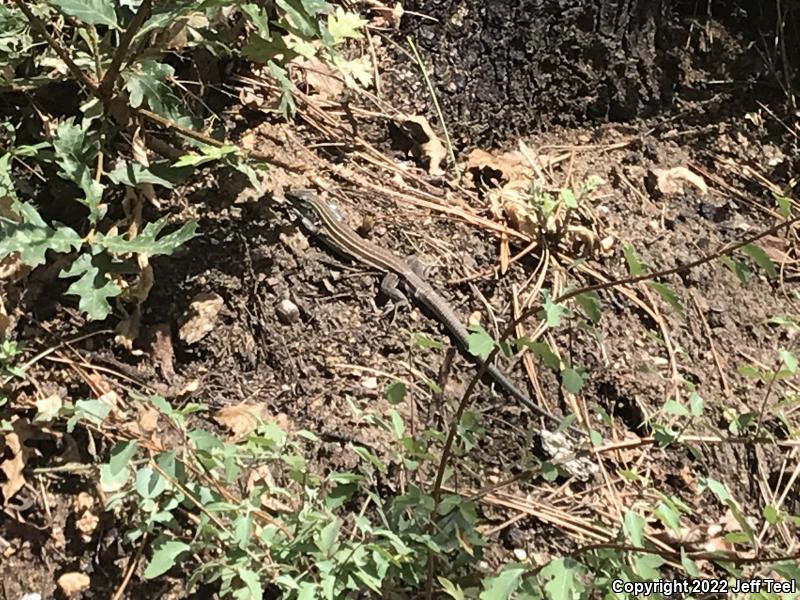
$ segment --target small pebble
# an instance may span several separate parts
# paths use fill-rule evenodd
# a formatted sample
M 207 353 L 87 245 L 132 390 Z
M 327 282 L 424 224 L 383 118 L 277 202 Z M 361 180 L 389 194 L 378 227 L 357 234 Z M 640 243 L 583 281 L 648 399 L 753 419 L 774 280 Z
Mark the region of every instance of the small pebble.
M 283 324 L 288 325 L 298 322 L 300 315 L 299 307 L 288 299 L 284 299 L 279 304 L 277 308 L 277 315 L 279 319 Z
M 513 551 L 514 556 L 518 561 L 522 562 L 526 560 L 528 556 L 526 551 L 524 549 L 520 548 L 515 548 Z

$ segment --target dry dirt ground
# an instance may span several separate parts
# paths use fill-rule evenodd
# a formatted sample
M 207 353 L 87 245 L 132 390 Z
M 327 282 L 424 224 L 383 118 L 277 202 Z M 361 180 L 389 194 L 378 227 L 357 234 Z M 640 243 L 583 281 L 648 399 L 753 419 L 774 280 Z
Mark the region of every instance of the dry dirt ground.
M 312 430 L 321 440 L 310 449 L 320 471 L 352 467 L 356 459 L 345 447 L 356 440 L 389 457 L 387 435 L 354 414 L 351 405 L 380 414 L 386 413 L 385 385 L 395 380 L 406 381 L 410 393 L 401 408 L 409 426 L 442 428 L 475 370 L 470 362 L 446 352 L 451 342 L 438 322 L 420 309 L 401 310 L 393 323 L 384 316 L 377 274 L 334 256 L 302 235 L 280 196 L 287 187 L 309 187 L 337 202 L 347 221 L 373 241 L 403 256 L 421 255 L 435 264 L 429 279 L 464 319 L 474 316 L 496 336 L 521 309 L 541 301 L 540 286 L 556 293 L 629 276 L 624 250 L 628 245 L 652 272 L 678 267 L 775 225 L 779 220 L 772 191 L 783 190 L 796 171 L 797 127 L 755 104 L 732 115 L 679 111 L 622 123 L 592 122 L 506 138 L 482 149 L 498 157 L 522 143 L 541 159 L 543 182 L 555 192 L 595 176 L 602 180 L 571 221 L 590 232 L 595 245 L 574 238 L 550 239 L 549 250 L 501 233 L 504 224 L 484 192 L 447 174 L 431 176 L 420 162 L 393 148 L 384 118 L 363 117 L 362 134 L 354 135 L 335 108 L 312 108 L 313 94 L 295 124 L 257 122 L 235 105 L 226 110 L 239 124 L 238 142 L 278 154 L 295 172 L 273 167 L 265 178 L 267 192 L 259 197 L 238 174 L 217 170 L 165 199 L 175 222 L 197 217 L 201 234 L 176 255 L 155 260 L 155 285 L 141 311 L 141 329 L 132 351 L 118 345 L 111 330 L 121 318 L 98 324 L 84 322 L 53 271 L 35 272 L 22 290 L 8 290 L 8 302 L 20 309 L 15 334 L 36 351 L 59 347 L 30 368 L 27 384 L 17 391 L 19 406 L 48 393 L 79 399 L 103 390 L 158 392 L 174 403 L 199 402 L 215 409 L 247 402 L 290 427 Z M 601 318 L 592 330 L 576 311 L 545 337 L 567 363 L 587 372 L 577 395 L 564 392 L 557 374 L 529 355 L 499 361 L 516 383 L 558 414 L 572 414 L 578 405 L 607 440 L 617 442 L 652 435 L 653 425 L 677 421 L 663 406 L 677 396 L 684 404 L 690 381 L 705 401 L 703 416 L 690 424 L 686 434 L 727 437 L 734 416 L 765 411 L 763 428 L 778 439 L 790 439 L 798 425 L 797 387 L 790 380 L 773 386 L 740 374 L 742 364 L 775 370 L 780 349 L 796 345 L 789 329 L 768 322 L 774 317 L 799 313 L 797 231 L 781 228 L 758 240 L 779 271 L 772 279 L 742 252 L 733 255 L 751 268 L 747 284 L 718 259 L 658 280 L 676 295 L 672 305 L 654 288 L 638 282 L 600 291 Z M 101 511 L 94 471 L 47 471 L 67 454 L 88 465 L 109 449 L 105 436 L 78 428 L 73 434 L 45 432 L 33 437 L 37 451 L 28 464 L 28 486 L 3 509 L 0 534 L 8 547 L 0 562 L 6 599 L 34 590 L 48 597 L 59 574 L 76 570 L 90 574 L 94 585 L 83 597 L 108 598 L 117 588 L 134 550 L 120 540 L 126 517 Z M 649 477 L 652 489 L 690 504 L 698 541 L 718 538 L 731 519 L 710 495 L 699 496 L 698 477 L 711 476 L 727 485 L 746 514 L 759 517 L 772 492 L 788 490 L 781 509 L 799 515 L 796 453 L 782 447 L 708 443 L 699 439 L 690 445 L 633 447 L 604 457 L 605 474 L 635 468 Z M 609 484 L 598 474 L 588 481 L 569 480 L 520 482 L 483 497 L 481 519 L 489 533 L 488 561 L 500 563 L 523 551 L 530 557 L 555 556 L 593 539 L 585 534 L 593 519 L 617 517 L 614 502 L 634 500 L 608 493 Z M 484 433 L 452 484 L 464 491 L 478 489 L 518 473 L 537 449 L 529 431 L 539 422 L 505 395 L 483 384 L 472 406 Z M 219 310 L 207 333 L 195 342 L 182 333 L 189 307 L 198 296 Z M 182 597 L 178 578 L 146 584 L 135 576 L 125 592 L 132 598 Z M 515 167 L 485 160 L 472 179 L 513 179 Z M 657 181 L 659 172 L 687 168 L 701 181 Z M 88 495 L 97 524 L 86 528 L 80 494 Z M 414 343 L 420 334 L 443 342 L 441 348 L 422 348 Z M 791 544 L 775 532 L 766 543 L 791 551 Z M 431 393 L 425 379 L 444 383 L 443 398 Z M 498 257 L 521 254 L 500 274 Z M 286 300 L 298 309 L 296 320 L 284 316 Z M 332 124 L 336 134 L 326 138 L 319 123 Z M 538 319 L 523 324 L 527 336 L 537 330 Z M 464 143 L 457 148 L 463 161 L 473 148 Z M 386 69 L 413 70 L 413 65 L 388 64 Z M 478 216 L 496 223 L 494 230 L 481 225 Z M 127 413 L 132 422 L 142 417 L 133 407 Z M 351 147 L 324 147 L 343 141 Z

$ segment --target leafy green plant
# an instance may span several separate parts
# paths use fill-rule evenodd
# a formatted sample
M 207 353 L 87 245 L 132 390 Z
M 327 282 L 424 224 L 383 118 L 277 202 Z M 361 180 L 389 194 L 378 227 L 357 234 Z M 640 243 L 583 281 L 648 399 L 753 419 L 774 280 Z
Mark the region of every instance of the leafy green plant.
M 112 311 L 111 299 L 121 297 L 142 301 L 136 279 L 154 256 L 169 255 L 196 235 L 196 223 L 190 220 L 166 235 L 167 217 L 144 223 L 136 210 L 120 215 L 121 206 L 113 204 L 122 186 L 134 188 L 155 187 L 169 189 L 203 165 L 213 163 L 241 170 L 258 189 L 256 170 L 265 166 L 230 146 L 200 132 L 203 104 L 176 82 L 176 70 L 166 59 L 176 49 L 188 54 L 201 48 L 220 58 L 241 56 L 263 63 L 282 91 L 281 109 L 288 117 L 294 110 L 287 64 L 295 57 L 318 58 L 338 68 L 350 85 L 368 84 L 370 69 L 362 60 L 346 60 L 337 49 L 347 40 L 360 38 L 365 20 L 323 0 L 278 0 L 273 8 L 235 0 L 227 2 L 144 0 L 132 4 L 110 0 L 53 0 L 0 6 L 0 65 L 11 89 L 37 89 L 68 81 L 82 89 L 79 109 L 58 117 L 42 114 L 38 129 L 21 119 L 2 122 L 3 151 L 0 157 L 0 189 L 12 202 L 0 215 L 0 259 L 13 254 L 28 267 L 38 267 L 64 254 L 68 265 L 60 270 L 60 277 L 73 280 L 66 293 L 79 298 L 79 308 L 90 319 L 105 319 Z M 141 118 L 184 135 L 196 149 L 175 161 L 150 161 L 142 156 L 142 135 L 136 132 Z M 58 214 L 65 214 L 64 203 L 75 202 L 68 225 L 46 217 L 54 205 L 31 187 L 27 174 L 56 175 L 68 184 L 60 198 Z M 127 152 L 122 133 L 129 129 L 133 142 Z M 243 19 L 243 27 L 232 25 L 237 18 Z

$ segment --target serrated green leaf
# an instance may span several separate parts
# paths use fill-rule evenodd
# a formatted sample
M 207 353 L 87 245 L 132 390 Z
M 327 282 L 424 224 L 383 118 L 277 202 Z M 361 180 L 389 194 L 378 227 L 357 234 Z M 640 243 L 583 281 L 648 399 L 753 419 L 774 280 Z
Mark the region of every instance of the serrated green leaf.
M 754 262 L 766 272 L 768 278 L 773 279 L 777 277 L 777 271 L 774 264 L 765 251 L 755 244 L 749 244 L 741 248 L 741 251 L 748 255 Z
M 284 11 L 285 17 L 283 20 L 288 29 L 302 38 L 307 39 L 319 38 L 319 35 L 316 18 L 316 12 L 307 13 L 306 2 L 299 0 L 275 0 L 275 4 Z M 309 8 L 314 12 L 315 6 L 309 2 Z
M 220 160 L 228 156 L 236 153 L 237 149 L 233 146 L 228 145 L 219 147 L 203 145 L 199 147 L 200 153 L 194 153 L 183 155 L 172 165 L 174 168 L 193 167 Z
M 131 107 L 138 108 L 146 102 L 148 107 L 154 112 L 180 125 L 190 125 L 191 119 L 184 114 L 181 101 L 173 92 L 167 82 L 174 74 L 174 70 L 170 65 L 150 60 L 144 60 L 121 72 L 126 88 L 129 94 Z
M 646 270 L 644 266 L 637 257 L 635 250 L 632 246 L 628 245 L 628 246 L 623 247 L 623 252 L 628 268 L 629 275 L 632 277 L 637 277 L 645 274 Z
M 84 193 L 84 198 L 80 201 L 89 209 L 91 222 L 96 223 L 105 215 L 105 208 L 101 206 L 103 186 L 93 179 L 92 165 L 98 151 L 98 146 L 96 135 L 87 130 L 81 125 L 77 125 L 73 116 L 59 124 L 52 143 L 55 154 L 56 163 L 61 167 L 60 176 L 76 184 Z
M 511 564 L 504 567 L 503 569 L 497 576 L 484 579 L 482 583 L 483 589 L 479 596 L 479 600 L 507 600 L 518 588 L 526 569 L 523 565 Z
M 78 249 L 82 243 L 81 237 L 71 228 L 58 224 L 54 228 L 46 224 L 32 205 L 17 201 L 12 204 L 12 210 L 22 217 L 22 222 L 18 223 L 0 216 L 0 257 L 4 257 L 17 252 L 21 261 L 28 266 L 35 267 L 46 263 L 46 252 L 50 250 L 60 253 L 66 253 Z
M 195 236 L 197 224 L 195 221 L 189 221 L 176 231 L 159 237 L 160 232 L 166 224 L 166 216 L 157 221 L 148 223 L 142 231 L 132 240 L 126 239 L 119 235 L 110 235 L 98 234 L 95 239 L 95 245 L 104 248 L 113 254 L 121 255 L 131 253 L 148 256 L 167 255 L 171 254 L 180 246 Z
M 277 82 L 281 89 L 281 100 L 278 108 L 282 115 L 289 120 L 296 112 L 296 106 L 293 95 L 294 86 L 288 75 L 286 69 L 280 66 L 273 61 L 268 61 L 267 66 L 269 73 Z
M 242 50 L 242 55 L 246 58 L 255 62 L 265 65 L 276 62 L 280 64 L 285 64 L 290 62 L 302 54 L 295 45 L 290 45 L 278 32 L 274 31 L 269 35 L 262 33 L 254 33 L 249 36 Z
M 338 43 L 343 40 L 348 38 L 353 39 L 360 39 L 364 37 L 362 31 L 368 22 L 361 18 L 358 14 L 345 11 L 341 6 L 337 6 L 334 13 L 328 15 L 327 20 L 328 30 L 333 39 L 334 43 Z
M 522 340 L 518 340 L 519 345 L 529 348 L 536 356 L 540 358 L 547 367 L 556 371 L 560 371 L 560 361 L 558 357 L 546 342 L 532 342 L 523 338 Z
M 137 185 L 148 183 L 165 187 L 169 189 L 173 188 L 176 183 L 180 182 L 183 178 L 180 171 L 172 168 L 167 162 L 151 164 L 149 167 L 133 162 L 129 162 L 105 174 L 115 184 L 122 184 L 133 187 Z
M 573 368 L 566 368 L 561 373 L 561 377 L 562 385 L 566 391 L 572 394 L 578 394 L 583 385 L 584 381 L 583 375 L 580 371 Z
M 480 325 L 474 325 L 469 328 L 470 331 L 468 345 L 468 349 L 469 353 L 480 358 L 485 360 L 494 347 L 494 339 Z
M 115 2 L 112 0 L 49 0 L 49 2 L 61 10 L 62 13 L 76 18 L 85 23 L 93 25 L 103 25 L 117 29 L 118 25 L 115 9 Z
M 581 580 L 581 568 L 579 564 L 572 559 L 566 558 L 559 558 L 548 563 L 541 571 L 541 575 L 549 580 L 544 586 L 550 600 L 572 600 L 583 597 L 585 587 Z
M 100 255 L 83 254 L 68 268 L 61 271 L 58 277 L 65 278 L 80 277 L 77 281 L 73 282 L 65 293 L 69 295 L 75 295 L 79 297 L 79 309 L 88 316 L 89 320 L 104 320 L 111 312 L 111 306 L 107 299 L 119 296 L 123 292 L 115 283 L 106 277 L 106 271 L 98 266 L 106 263 Z
M 186 543 L 175 540 L 170 540 L 161 535 L 155 542 L 153 555 L 144 572 L 144 579 L 152 579 L 165 573 L 171 569 L 176 563 L 180 556 L 190 551 L 191 547 Z

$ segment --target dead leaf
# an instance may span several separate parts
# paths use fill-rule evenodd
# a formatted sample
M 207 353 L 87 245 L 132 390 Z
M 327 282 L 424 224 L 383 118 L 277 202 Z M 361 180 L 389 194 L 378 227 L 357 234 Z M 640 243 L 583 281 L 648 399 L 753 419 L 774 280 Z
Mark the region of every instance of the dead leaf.
M 167 382 L 171 382 L 175 378 L 174 361 L 174 351 L 172 343 L 170 327 L 166 324 L 159 324 L 152 329 L 152 333 L 150 345 L 151 355 L 158 365 L 162 375 Z
M 705 196 L 708 192 L 708 188 L 703 178 L 686 167 L 676 167 L 668 170 L 658 169 L 654 169 L 649 173 L 648 184 L 651 194 L 658 196 L 667 196 L 682 193 L 684 192 L 684 181 L 694 185 Z
M 303 57 L 299 57 L 291 62 L 299 67 L 298 72 L 302 73 L 304 81 L 313 91 L 313 96 L 323 100 L 332 100 L 338 98 L 341 94 L 345 87 L 343 82 L 337 71 L 316 57 L 309 59 Z
M 441 164 L 447 155 L 446 149 L 424 116 L 399 115 L 393 120 L 397 126 L 407 137 L 406 142 L 410 142 L 407 149 L 415 159 L 428 158 L 428 173 L 435 176 L 444 174 Z
M 96 529 L 99 522 L 99 516 L 90 510 L 94 507 L 96 502 L 94 497 L 85 492 L 80 492 L 74 500 L 74 511 L 76 515 L 75 527 L 82 533 L 83 540 L 87 542 L 91 540 L 91 535 Z
M 266 420 L 268 416 L 265 405 L 261 404 L 240 404 L 238 405 L 225 407 L 217 411 L 213 417 L 216 422 L 224 427 L 228 428 L 236 438 L 246 435 L 255 429 L 258 424 L 258 419 L 262 419 Z
M 27 420 L 17 418 L 12 423 L 12 431 L 7 432 L 4 437 L 2 447 L 0 447 L 0 457 L 6 457 L 0 464 L 0 472 L 3 476 L 3 481 L 0 485 L 0 490 L 6 503 L 26 484 L 23 472 L 32 451 L 24 443 L 33 436 L 33 429 Z
M 88 588 L 90 584 L 90 579 L 88 575 L 80 572 L 69 572 L 60 576 L 57 581 L 57 585 L 65 596 L 72 596 L 77 594 Z
M 224 304 L 223 298 L 215 293 L 200 293 L 195 296 L 183 318 L 183 323 L 179 330 L 179 338 L 190 345 L 199 341 L 214 329 L 219 314 Z

